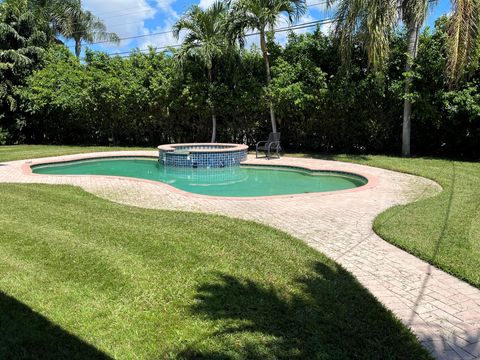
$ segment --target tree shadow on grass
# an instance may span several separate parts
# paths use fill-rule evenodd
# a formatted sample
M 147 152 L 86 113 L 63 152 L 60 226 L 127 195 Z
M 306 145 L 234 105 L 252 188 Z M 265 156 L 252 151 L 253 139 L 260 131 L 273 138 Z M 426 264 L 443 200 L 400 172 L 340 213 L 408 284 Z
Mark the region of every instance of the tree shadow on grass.
M 191 309 L 194 314 L 206 320 L 214 321 L 217 331 L 177 352 L 175 358 L 188 359 L 368 359 L 429 359 L 430 357 L 410 332 L 345 270 L 337 265 L 328 266 L 317 261 L 312 267 L 313 272 L 297 280 L 300 289 L 287 295 L 275 288 L 247 279 L 241 279 L 224 274 L 217 274 L 218 279 L 214 282 L 201 285 L 198 289 L 197 302 Z
M 0 359 L 100 359 L 104 360 L 111 358 L 97 349 L 59 327 L 24 304 L 0 291 Z

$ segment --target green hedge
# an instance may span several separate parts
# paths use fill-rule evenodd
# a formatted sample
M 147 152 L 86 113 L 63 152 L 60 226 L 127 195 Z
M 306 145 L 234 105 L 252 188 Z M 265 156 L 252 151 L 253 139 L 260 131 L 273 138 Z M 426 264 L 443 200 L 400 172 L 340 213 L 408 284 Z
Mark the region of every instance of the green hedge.
M 383 76 L 376 76 L 369 71 L 365 53 L 355 46 L 351 62 L 343 66 L 335 46 L 330 39 L 317 29 L 313 34 L 290 35 L 287 44 L 282 47 L 270 41 L 273 82 L 269 88 L 265 88 L 265 76 L 261 54 L 255 50 L 238 50 L 220 59 L 216 59 L 212 103 L 207 100 L 208 87 L 207 76 L 201 66 L 192 62 L 182 68 L 178 67 L 172 54 L 134 53 L 127 58 L 111 57 L 99 52 L 88 52 L 85 61 L 80 63 L 63 46 L 49 49 L 41 67 L 26 79 L 26 84 L 16 89 L 20 110 L 0 120 L 3 142 L 16 143 L 151 146 L 161 143 L 189 141 L 207 141 L 210 137 L 210 109 L 213 105 L 219 117 L 218 141 L 253 143 L 264 138 L 270 130 L 268 100 L 272 100 L 275 106 L 284 147 L 291 150 L 363 153 L 398 153 L 400 148 L 403 105 L 403 89 L 405 53 L 404 34 L 396 34 L 390 61 L 386 65 Z M 427 30 L 422 34 L 418 60 L 413 73 L 415 85 L 413 93 L 409 95 L 414 101 L 412 144 L 414 153 L 475 158 L 480 156 L 480 69 L 474 66 L 459 88 L 452 90 L 448 88 L 444 78 L 445 58 L 445 19 L 439 19 L 434 32 Z

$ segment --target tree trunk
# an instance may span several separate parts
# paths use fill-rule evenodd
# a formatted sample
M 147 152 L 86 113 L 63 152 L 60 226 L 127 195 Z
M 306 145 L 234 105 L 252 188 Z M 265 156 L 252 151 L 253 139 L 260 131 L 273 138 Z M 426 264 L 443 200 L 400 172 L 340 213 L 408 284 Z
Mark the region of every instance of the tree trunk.
M 211 142 L 214 143 L 216 142 L 216 130 L 217 124 L 215 110 L 212 103 L 212 110 L 211 108 L 212 114 L 212 133 Z M 209 89 L 209 97 L 210 101 L 212 101 L 211 96 L 211 91 L 210 89 L 212 85 L 212 78 L 213 80 L 212 72 L 212 68 L 208 66 Z
M 260 43 L 263 56 L 264 59 L 267 78 L 267 86 L 270 85 L 271 81 L 271 77 L 269 59 L 268 51 L 266 43 L 265 35 L 265 31 L 261 29 L 260 36 Z M 276 121 L 275 113 L 273 105 L 273 104 L 270 100 L 270 115 L 272 128 L 272 132 L 276 133 L 277 132 Z
M 216 142 L 216 116 L 213 112 L 212 115 L 212 135 L 211 142 L 214 143 Z
M 77 38 L 75 38 L 75 54 L 78 60 L 79 57 L 80 59 L 81 51 L 81 39 Z
M 407 60 L 405 68 L 405 72 L 407 73 L 407 77 L 405 81 L 404 96 L 405 94 L 404 104 L 402 138 L 402 157 L 411 157 L 411 123 L 412 103 L 409 97 L 412 85 L 412 78 L 409 73 L 415 60 L 417 55 L 420 26 L 413 22 L 409 24 L 408 33 L 408 41 Z

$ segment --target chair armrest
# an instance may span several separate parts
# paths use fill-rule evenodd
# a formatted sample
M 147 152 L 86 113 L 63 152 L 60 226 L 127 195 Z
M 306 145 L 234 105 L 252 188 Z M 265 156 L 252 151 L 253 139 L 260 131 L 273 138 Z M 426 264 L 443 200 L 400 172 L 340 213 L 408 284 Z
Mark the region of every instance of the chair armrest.
M 259 145 L 263 143 L 267 144 L 269 142 L 267 141 L 261 141 L 256 144 L 256 148 L 258 148 Z
M 271 147 L 274 146 L 278 146 L 276 147 L 280 146 L 280 141 L 272 141 L 274 142 L 270 142 L 268 146 L 269 149 L 273 148 Z

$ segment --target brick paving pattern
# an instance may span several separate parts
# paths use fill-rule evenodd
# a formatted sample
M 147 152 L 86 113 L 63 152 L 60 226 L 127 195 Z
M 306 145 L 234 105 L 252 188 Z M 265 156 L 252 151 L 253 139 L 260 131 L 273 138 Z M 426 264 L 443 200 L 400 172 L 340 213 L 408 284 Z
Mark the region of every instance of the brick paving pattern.
M 312 159 L 283 158 L 278 160 L 255 159 L 250 156 L 246 163 L 297 166 L 313 169 L 357 172 L 377 179 L 376 183 L 359 191 L 249 199 L 219 198 L 195 195 L 176 190 L 165 184 L 125 178 L 94 176 L 66 176 L 32 175 L 24 172 L 22 168 L 33 161 L 19 161 L 4 163 L 0 168 L 0 182 L 17 183 L 69 184 L 78 186 L 100 197 L 129 205 L 149 208 L 206 212 L 255 221 L 280 229 L 304 241 L 309 245 L 333 259 L 349 271 L 380 301 L 414 332 L 422 343 L 436 359 L 480 359 L 480 290 L 442 271 L 386 242 L 375 234 L 372 229 L 373 220 L 378 214 L 395 205 L 408 203 L 424 196 L 429 196 L 441 190 L 438 184 L 426 179 L 396 172 L 360 165 Z M 100 153 L 37 159 L 32 162 L 71 160 L 89 157 L 118 156 L 157 156 L 156 152 L 129 152 Z

